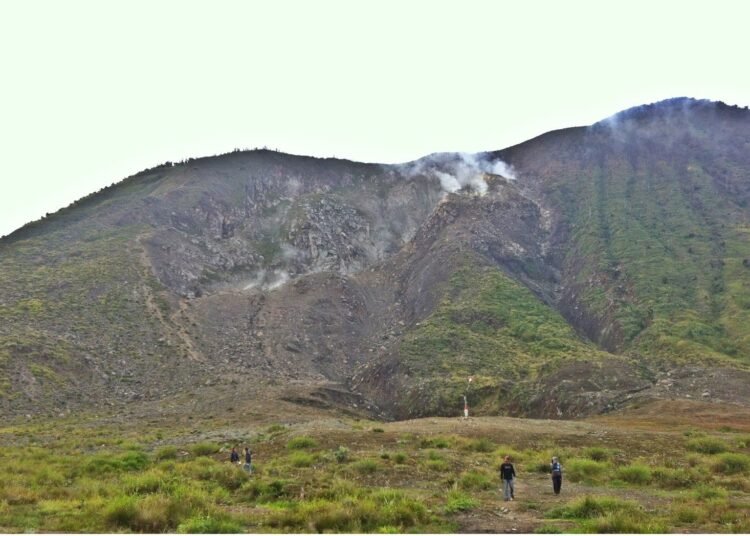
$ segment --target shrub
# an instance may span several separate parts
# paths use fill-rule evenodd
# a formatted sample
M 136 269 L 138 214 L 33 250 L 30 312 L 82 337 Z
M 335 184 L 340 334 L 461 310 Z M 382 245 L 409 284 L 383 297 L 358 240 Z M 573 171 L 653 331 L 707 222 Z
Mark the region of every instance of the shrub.
M 650 520 L 645 519 L 641 516 L 634 516 L 624 513 L 619 512 L 610 514 L 584 521 L 581 525 L 584 531 L 588 532 L 603 533 L 628 533 L 635 534 L 644 533 L 648 534 L 655 533 L 666 533 L 666 527 L 660 523 Z
M 395 463 L 400 464 L 404 464 L 407 458 L 406 454 L 402 452 L 398 452 L 394 454 L 393 458 Z
M 384 433 L 384 429 L 383 428 L 375 427 L 377 428 L 373 428 L 372 431 L 374 433 Z
M 184 522 L 179 525 L 177 531 L 181 533 L 217 534 L 222 533 L 239 533 L 243 532 L 242 526 L 236 521 L 226 517 L 208 516 L 194 517 Z
M 610 449 L 605 448 L 601 447 L 589 447 L 583 450 L 584 456 L 592 460 L 602 462 L 606 461 L 610 459 L 613 453 Z
M 449 440 L 445 438 L 441 437 L 435 437 L 431 438 L 421 438 L 419 448 L 429 448 L 444 449 L 449 448 L 450 444 Z
M 378 468 L 378 461 L 371 459 L 364 459 L 355 463 L 354 466 L 355 470 L 362 474 L 372 474 L 376 472 Z
M 190 450 L 194 456 L 209 456 L 218 452 L 219 452 L 220 448 L 218 444 L 210 442 L 203 442 L 192 445 Z
M 466 494 L 457 490 L 453 490 L 448 494 L 445 511 L 448 515 L 456 512 L 470 510 L 478 506 L 479 502 Z
M 463 474 L 460 479 L 460 486 L 464 489 L 469 490 L 473 489 L 482 490 L 488 490 L 493 488 L 494 484 L 492 476 L 484 472 L 476 471 L 470 471 Z
M 295 467 L 308 467 L 312 466 L 315 460 L 313 456 L 310 454 L 302 452 L 294 452 L 289 458 L 291 465 Z
M 154 456 L 155 460 L 159 461 L 177 459 L 177 448 L 175 447 L 169 446 L 159 449 Z
M 606 463 L 585 459 L 572 459 L 567 464 L 565 471 L 568 477 L 572 482 L 587 481 L 594 481 L 602 477 L 610 466 Z
M 679 522 L 692 524 L 706 518 L 706 511 L 693 505 L 690 506 L 681 506 L 674 510 L 672 516 Z
M 611 497 L 596 497 L 586 496 L 582 498 L 574 501 L 565 506 L 552 509 L 547 513 L 547 517 L 557 518 L 578 519 L 588 519 L 602 516 L 613 513 L 628 513 L 632 514 L 639 511 L 640 508 L 638 504 L 630 501 L 624 501 Z
M 727 492 L 724 489 L 704 484 L 701 484 L 695 488 L 693 494 L 696 499 L 702 500 L 706 500 L 724 498 L 727 496 Z
M 682 468 L 672 469 L 664 467 L 657 467 L 652 470 L 652 481 L 660 487 L 668 489 L 689 488 L 701 478 L 693 471 Z
M 471 442 L 469 445 L 469 449 L 472 451 L 482 453 L 491 453 L 495 448 L 494 443 L 490 440 L 486 438 L 481 438 Z
M 617 477 L 618 478 L 628 483 L 642 485 L 646 484 L 650 481 L 652 476 L 651 469 L 644 465 L 636 464 L 632 464 L 627 466 L 619 468 L 616 473 Z
M 698 437 L 687 442 L 686 447 L 690 450 L 704 454 L 717 454 L 729 450 L 729 446 L 723 441 L 721 439 L 709 437 Z
M 116 527 L 123 527 L 127 528 L 132 526 L 133 522 L 137 515 L 136 502 L 135 498 L 131 496 L 120 496 L 111 501 L 105 508 L 103 515 L 105 522 Z
M 713 465 L 712 468 L 714 472 L 730 475 L 746 472 L 750 466 L 750 459 L 747 455 L 735 453 L 723 453 Z
M 294 450 L 298 450 L 302 449 L 313 448 L 317 446 L 316 440 L 306 436 L 299 436 L 290 440 L 287 444 L 287 449 Z
M 117 456 L 98 455 L 92 458 L 85 464 L 84 469 L 87 473 L 92 474 L 100 475 L 112 472 L 129 471 L 142 470 L 148 465 L 149 461 L 145 453 L 138 451 L 129 451 L 125 453 Z
M 338 463 L 343 463 L 349 460 L 349 449 L 340 445 L 334 452 L 334 457 Z
M 151 470 L 144 473 L 128 476 L 123 479 L 122 486 L 123 490 L 132 494 L 140 494 L 153 493 L 159 491 L 165 485 L 163 472 Z

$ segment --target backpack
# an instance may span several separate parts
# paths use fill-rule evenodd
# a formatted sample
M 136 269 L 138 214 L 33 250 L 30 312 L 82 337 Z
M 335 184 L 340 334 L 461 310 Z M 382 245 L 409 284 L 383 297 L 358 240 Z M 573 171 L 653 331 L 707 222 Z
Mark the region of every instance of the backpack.
M 561 474 L 561 466 L 559 462 L 555 462 L 551 464 L 552 475 L 557 475 Z

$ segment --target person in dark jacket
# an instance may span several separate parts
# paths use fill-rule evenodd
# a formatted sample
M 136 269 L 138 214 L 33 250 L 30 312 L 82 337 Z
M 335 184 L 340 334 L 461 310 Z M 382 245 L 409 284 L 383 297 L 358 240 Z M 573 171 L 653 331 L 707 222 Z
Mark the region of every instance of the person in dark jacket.
M 233 463 L 239 463 L 240 459 L 239 454 L 236 449 L 236 447 L 233 447 L 230 456 L 230 462 Z
M 556 495 L 560 493 L 561 489 L 562 481 L 562 467 L 557 457 L 553 457 L 550 465 L 552 478 L 553 490 Z
M 499 470 L 501 480 L 503 481 L 504 499 L 506 501 L 514 501 L 514 479 L 516 475 L 513 464 L 510 461 L 510 456 L 505 456 L 503 465 L 502 463 Z

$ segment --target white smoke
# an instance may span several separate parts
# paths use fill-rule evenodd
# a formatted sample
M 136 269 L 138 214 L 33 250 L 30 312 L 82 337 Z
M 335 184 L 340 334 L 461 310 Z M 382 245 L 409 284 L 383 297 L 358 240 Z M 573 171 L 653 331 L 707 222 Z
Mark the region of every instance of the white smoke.
M 271 273 L 261 269 L 256 273 L 254 277 L 249 280 L 245 281 L 242 287 L 245 290 L 250 290 L 254 288 L 259 288 L 263 290 L 274 290 L 282 286 L 290 280 L 288 272 L 281 270 L 275 270 Z
M 467 153 L 437 153 L 413 162 L 399 166 L 400 171 L 409 177 L 419 175 L 433 176 L 440 181 L 442 189 L 449 193 L 454 193 L 466 188 L 478 195 L 484 195 L 488 189 L 485 179 L 486 174 L 499 175 L 510 180 L 516 180 L 516 174 L 512 167 L 501 160 L 482 155 Z

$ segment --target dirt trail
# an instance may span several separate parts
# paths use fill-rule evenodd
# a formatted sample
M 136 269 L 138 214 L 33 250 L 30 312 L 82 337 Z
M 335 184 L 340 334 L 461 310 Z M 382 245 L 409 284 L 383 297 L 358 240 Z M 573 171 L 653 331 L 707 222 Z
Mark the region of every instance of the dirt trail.
M 145 282 L 141 287 L 144 294 L 147 311 L 156 318 L 163 327 L 166 334 L 171 338 L 173 337 L 182 343 L 181 345 L 189 360 L 202 362 L 206 360 L 201 351 L 197 349 L 185 326 L 191 322 L 188 311 L 188 305 L 186 300 L 180 298 L 178 308 L 166 318 L 161 308 L 157 305 L 153 290 Z M 141 240 L 147 236 L 147 233 L 141 233 L 135 238 L 139 248 L 139 259 L 146 274 L 144 280 L 148 281 L 153 278 L 152 267 L 147 251 Z

